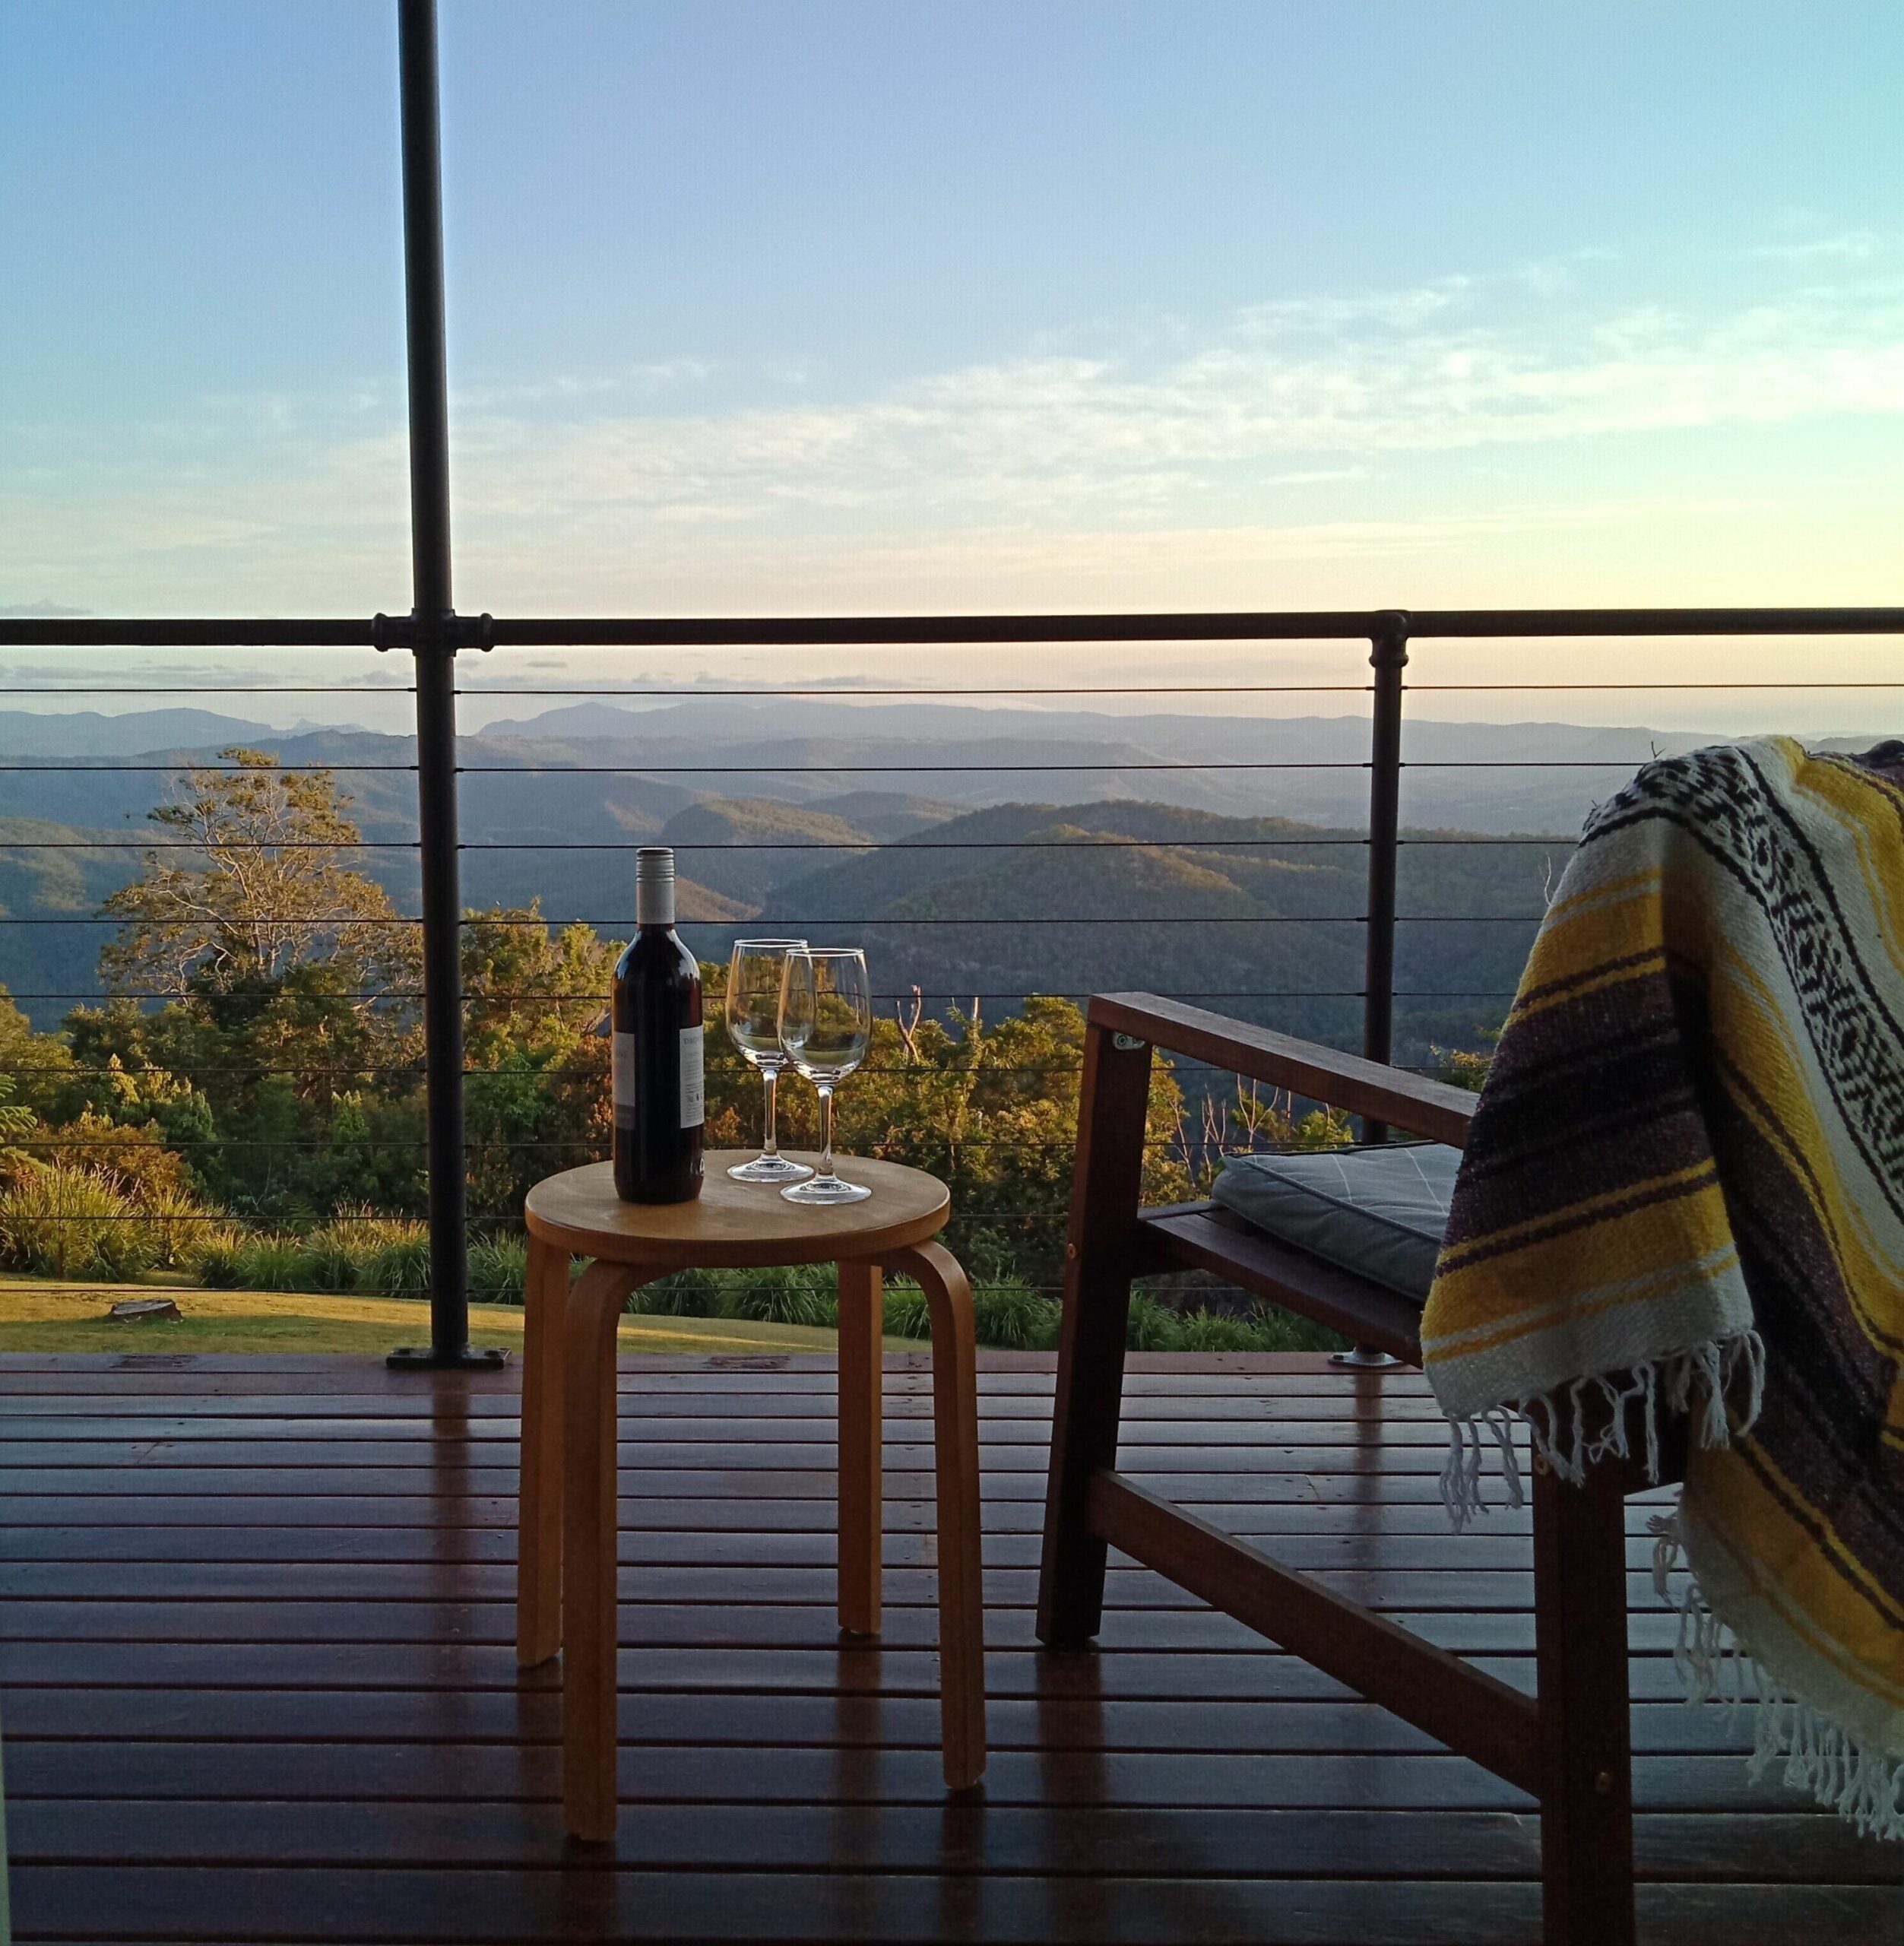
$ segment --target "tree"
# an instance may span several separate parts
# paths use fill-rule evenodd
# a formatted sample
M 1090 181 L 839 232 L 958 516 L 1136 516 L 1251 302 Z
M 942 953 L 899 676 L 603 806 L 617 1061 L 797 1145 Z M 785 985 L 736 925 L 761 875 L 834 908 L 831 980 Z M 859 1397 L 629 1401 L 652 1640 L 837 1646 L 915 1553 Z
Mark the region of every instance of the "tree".
M 465 994 L 466 1121 L 470 1209 L 479 1218 L 518 1212 L 528 1187 L 543 1175 L 606 1155 L 611 1134 L 607 1039 L 601 1032 L 617 948 L 583 926 L 572 924 L 552 935 L 535 901 L 526 908 L 467 914 L 462 937 L 462 973 Z
M 1082 1009 L 1065 999 L 1037 997 L 993 1025 L 955 1012 L 949 1023 L 927 1017 L 917 1005 L 904 1017 L 876 1019 L 866 1063 L 838 1091 L 836 1138 L 841 1150 L 923 1168 L 946 1182 L 952 1194 L 954 1246 L 977 1274 L 1054 1285 L 1061 1275 L 1064 1223 L 1071 1186 L 1085 1023 Z M 724 970 L 703 965 L 709 1025 L 706 1060 L 708 1144 L 742 1147 L 758 1141 L 761 1117 L 760 1082 L 733 1051 L 718 1020 Z M 1153 1061 L 1142 1187 L 1148 1202 L 1182 1201 L 1192 1193 L 1182 1123 L 1183 1095 L 1168 1058 Z M 818 1135 L 813 1092 L 789 1076 L 781 1083 L 781 1139 L 789 1147 L 810 1147 Z
M 7 1099 L 14 1099 L 43 1120 L 63 1120 L 82 1106 L 83 1077 L 78 1076 L 74 1055 L 65 1041 L 55 1034 L 37 1034 L 5 985 L 0 985 L 0 1072 L 11 1083 Z
M 277 988 L 299 964 L 318 960 L 353 978 L 337 987 L 366 1006 L 404 976 L 415 961 L 414 947 L 382 887 L 345 862 L 361 835 L 330 772 L 284 772 L 274 755 L 234 746 L 218 753 L 234 769 L 197 769 L 188 772 L 174 798 L 148 813 L 150 821 L 177 836 L 147 854 L 142 876 L 111 896 L 101 910 L 122 921 L 119 935 L 101 953 L 100 975 L 110 991 L 152 988 L 170 994 Z
M 220 753 L 231 769 L 197 768 L 150 816 L 170 837 L 146 856 L 144 873 L 101 908 L 120 928 L 101 954 L 101 981 L 114 995 L 103 1008 L 75 1009 L 66 1025 L 82 1066 L 94 1071 L 88 1104 L 128 1127 L 152 1124 L 182 1143 L 204 1187 L 238 1209 L 280 1217 L 328 1208 L 346 1179 L 358 1194 L 368 1166 L 393 1201 L 413 1202 L 420 1193 L 421 1152 L 407 1125 L 391 1136 L 365 1134 L 365 1112 L 354 1109 L 348 1153 L 334 1155 L 338 1105 L 370 1088 L 401 1095 L 413 1085 L 417 943 L 380 885 L 353 867 L 359 831 L 330 772 L 286 772 L 271 755 L 234 747 Z M 154 991 L 170 999 L 149 1013 L 138 997 Z

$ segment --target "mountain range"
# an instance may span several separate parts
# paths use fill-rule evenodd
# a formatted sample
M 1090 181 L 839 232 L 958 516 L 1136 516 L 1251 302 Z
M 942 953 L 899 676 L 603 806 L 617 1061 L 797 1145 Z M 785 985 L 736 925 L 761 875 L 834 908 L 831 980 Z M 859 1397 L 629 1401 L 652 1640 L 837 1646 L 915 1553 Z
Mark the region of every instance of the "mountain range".
M 552 921 L 588 920 L 615 937 L 629 923 L 632 873 L 622 848 L 658 841 L 678 849 L 683 917 L 697 951 L 718 956 L 741 926 L 846 932 L 868 944 L 885 993 L 918 985 L 934 1003 L 985 995 L 1148 985 L 1336 1040 L 1353 1038 L 1361 982 L 1368 725 L 1361 717 L 1268 718 L 712 696 L 642 709 L 597 700 L 489 724 L 461 739 L 459 812 L 466 904 L 540 905 Z M 367 843 L 362 864 L 407 911 L 417 899 L 413 740 L 353 728 L 277 728 L 209 712 L 173 708 L 120 715 L 0 711 L 0 977 L 45 1026 L 89 992 L 105 924 L 21 923 L 84 918 L 135 872 L 166 773 L 236 743 L 334 771 Z M 1586 810 L 1649 757 L 1714 739 L 1628 727 L 1418 721 L 1406 730 L 1399 909 L 1445 921 L 1401 927 L 1396 985 L 1407 997 L 1399 1006 L 1406 1043 L 1468 1039 L 1505 1009 L 1544 898 Z

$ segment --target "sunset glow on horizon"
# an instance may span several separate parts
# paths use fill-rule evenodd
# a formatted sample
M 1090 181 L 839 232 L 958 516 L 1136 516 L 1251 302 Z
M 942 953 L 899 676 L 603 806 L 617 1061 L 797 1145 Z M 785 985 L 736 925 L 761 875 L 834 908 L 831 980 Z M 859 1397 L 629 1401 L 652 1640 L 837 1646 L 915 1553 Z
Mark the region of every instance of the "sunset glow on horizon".
M 517 614 L 822 613 L 1896 601 L 1904 503 L 1904 147 L 1896 140 L 1904 14 L 1880 3 L 1828 7 L 1276 5 L 602 5 L 449 0 L 442 26 L 458 605 Z M 406 606 L 408 572 L 393 9 L 377 0 L 297 9 L 188 0 L 160 8 L 17 5 L 0 19 L 0 71 L 31 77 L 0 135 L 0 256 L 33 299 L 0 312 L 0 613 L 353 614 Z M 1219 683 L 1265 665 L 1260 651 L 1205 645 L 1038 651 L 1060 679 Z M 1725 674 L 1887 678 L 1894 642 L 1727 647 Z M 811 679 L 927 680 L 930 656 L 868 650 L 799 657 Z M 657 679 L 759 681 L 790 671 L 784 655 L 669 652 Z M 1532 679 L 1521 651 L 1449 645 L 1434 658 L 1444 683 Z M 1566 699 L 1468 696 L 1421 702 L 1429 715 L 1580 716 Z M 1353 653 L 1278 649 L 1278 680 L 1361 681 Z M 1611 681 L 1658 677 L 1659 644 L 1597 645 L 1589 666 Z M 1619 705 L 1620 721 L 1701 722 L 1697 697 Z M 1023 680 L 1020 651 L 961 656 L 968 682 Z M 1672 647 L 1675 679 L 1718 669 L 1713 645 Z M 1814 728 L 1850 719 L 1827 696 L 1806 702 Z

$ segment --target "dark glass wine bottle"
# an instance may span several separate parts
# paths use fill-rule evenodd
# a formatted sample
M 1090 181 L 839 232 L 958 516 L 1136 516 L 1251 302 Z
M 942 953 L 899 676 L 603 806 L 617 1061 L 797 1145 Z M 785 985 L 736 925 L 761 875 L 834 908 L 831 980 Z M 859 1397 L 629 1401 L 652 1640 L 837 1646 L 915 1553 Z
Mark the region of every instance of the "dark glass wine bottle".
M 614 1183 L 620 1199 L 642 1203 L 681 1203 L 702 1192 L 704 1100 L 702 991 L 697 963 L 675 932 L 674 855 L 668 848 L 641 848 L 637 853 L 637 932 L 615 965 L 612 994 Z

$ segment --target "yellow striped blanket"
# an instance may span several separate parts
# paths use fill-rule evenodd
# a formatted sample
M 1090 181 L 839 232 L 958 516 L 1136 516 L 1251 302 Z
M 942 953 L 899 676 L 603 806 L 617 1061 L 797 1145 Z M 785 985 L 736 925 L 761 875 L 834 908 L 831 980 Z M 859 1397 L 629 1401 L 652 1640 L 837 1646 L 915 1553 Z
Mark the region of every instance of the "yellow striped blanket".
M 1475 1113 L 1422 1330 L 1426 1369 L 1455 1434 L 1444 1491 L 1458 1523 L 1479 1507 L 1483 1440 L 1498 1441 L 1518 1501 L 1507 1429 L 1518 1415 L 1538 1450 L 1570 1479 L 1625 1443 L 1630 1417 L 1656 1475 L 1658 1412 L 1690 1411 L 1693 1431 L 1679 1512 L 1661 1528 L 1660 1585 L 1683 1551 L 1691 1579 L 1683 1602 L 1680 1666 L 1696 1698 L 1712 1694 L 1726 1634 L 1759 1683 L 1758 1771 L 1772 1763 L 1869 1831 L 1904 1838 L 1904 746 L 1887 745 L 1861 759 L 1809 754 L 1790 740 L 1769 739 L 1654 763 L 1592 816 L 1545 918 Z

